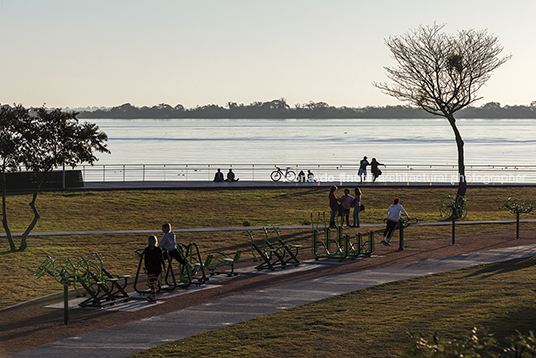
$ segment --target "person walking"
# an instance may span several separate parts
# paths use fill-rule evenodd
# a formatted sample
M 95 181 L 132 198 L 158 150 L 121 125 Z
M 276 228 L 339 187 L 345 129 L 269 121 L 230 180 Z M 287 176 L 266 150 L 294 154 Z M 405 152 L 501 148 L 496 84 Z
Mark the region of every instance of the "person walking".
M 391 246 L 389 242 L 392 234 L 400 218 L 400 214 L 403 213 L 409 220 L 409 216 L 403 207 L 399 204 L 400 200 L 397 196 L 394 200 L 393 204 L 389 206 L 387 210 L 388 218 L 385 231 L 381 243 L 387 246 Z
M 150 285 L 150 289 L 151 293 L 147 298 L 148 302 L 155 303 L 157 302 L 156 294 L 157 290 L 158 280 L 163 270 L 165 270 L 165 262 L 163 257 L 163 253 L 160 247 L 157 246 L 157 240 L 156 236 L 149 236 L 147 246 L 144 251 L 144 263 Z
M 360 178 L 360 180 L 361 182 L 366 181 L 366 169 L 369 164 L 370 166 L 370 164 L 367 159 L 367 156 L 364 156 L 362 160 L 360 162 L 360 166 L 358 171 L 358 175 Z
M 373 182 L 382 174 L 381 170 L 378 168 L 380 164 L 384 166 L 384 164 L 380 163 L 375 159 L 377 158 L 373 158 L 370 164 L 373 177 Z
M 329 201 L 330 211 L 331 209 L 330 216 L 330 228 L 336 228 L 335 221 L 335 217 L 339 212 L 339 204 L 335 193 L 338 187 L 334 185 L 330 187 L 329 196 L 328 194 Z
M 356 187 L 355 190 L 355 194 L 354 198 L 352 202 L 354 208 L 353 215 L 353 227 L 355 227 L 359 228 L 360 226 L 360 217 L 359 219 L 360 207 L 361 203 L 360 202 L 362 193 L 360 189 L 361 188 Z

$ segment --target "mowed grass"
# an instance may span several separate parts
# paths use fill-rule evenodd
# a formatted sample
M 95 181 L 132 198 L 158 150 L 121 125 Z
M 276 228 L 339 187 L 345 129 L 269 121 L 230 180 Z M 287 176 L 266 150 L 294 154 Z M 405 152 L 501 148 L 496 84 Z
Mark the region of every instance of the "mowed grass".
M 95 230 L 130 230 L 135 229 L 152 230 L 159 236 L 162 223 L 170 222 L 174 228 L 227 227 L 238 227 L 248 224 L 253 226 L 302 225 L 310 222 L 312 216 L 315 224 L 319 213 L 325 212 L 329 216 L 327 201 L 327 188 L 232 190 L 185 190 L 44 192 L 39 195 L 36 206 L 42 216 L 33 232 Z M 40 236 L 34 234 L 28 238 L 28 247 L 25 251 L 11 253 L 6 238 L 0 239 L 0 269 L 3 273 L 0 288 L 3 293 L 0 308 L 62 290 L 61 286 L 50 277 L 44 276 L 38 280 L 32 275 L 48 254 L 55 258 L 74 258 L 99 253 L 104 254 L 106 267 L 117 274 L 135 274 L 138 263 L 134 250 L 145 246 L 148 234 L 92 234 L 88 235 Z M 403 205 L 411 216 L 417 217 L 422 221 L 440 221 L 439 203 L 442 196 L 456 190 L 392 188 L 363 188 L 362 202 L 367 210 L 361 214 L 362 223 L 383 223 L 385 212 L 395 196 L 400 197 Z M 536 199 L 536 188 L 487 188 L 470 188 L 467 194 L 469 209 L 467 220 L 514 219 L 514 214 L 497 208 L 509 197 L 520 199 Z M 178 234 L 178 241 L 184 243 L 195 242 L 200 246 L 203 256 L 210 252 L 221 251 L 231 254 L 240 249 L 247 258 L 249 251 L 249 239 L 244 230 Z M 22 232 L 32 218 L 28 204 L 31 200 L 31 194 L 10 194 L 8 198 L 8 218 L 12 232 Z M 442 227 L 413 227 L 406 234 L 407 239 L 443 237 L 450 235 L 450 226 Z M 457 235 L 490 232 L 514 231 L 515 225 L 500 225 L 458 226 Z M 303 244 L 305 250 L 310 248 L 310 229 L 294 229 L 281 232 L 288 242 Z M 522 224 L 522 230 L 533 230 L 536 224 Z M 361 228 L 349 232 L 366 232 L 371 229 Z M 255 232 L 255 237 L 262 238 L 261 232 Z M 337 193 L 342 196 L 342 186 Z M 533 218 L 530 214 L 522 218 Z M 17 244 L 21 239 L 14 237 Z
M 469 336 L 473 326 L 481 331 L 492 333 L 501 343 L 518 331 L 525 335 L 530 331 L 536 331 L 536 258 L 530 258 L 466 269 L 387 284 L 327 299 L 194 336 L 151 349 L 132 356 L 137 358 L 148 357 L 374 357 L 382 358 L 407 356 L 403 352 L 410 344 L 409 333 L 416 333 L 429 341 L 435 333 L 444 340 L 463 340 Z

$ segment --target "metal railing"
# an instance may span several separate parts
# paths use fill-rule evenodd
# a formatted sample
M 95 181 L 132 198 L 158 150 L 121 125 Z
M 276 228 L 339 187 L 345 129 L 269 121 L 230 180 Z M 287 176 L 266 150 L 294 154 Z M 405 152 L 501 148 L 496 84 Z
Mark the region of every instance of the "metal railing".
M 146 181 L 212 181 L 218 168 L 222 171 L 225 177 L 230 167 L 240 180 L 255 181 L 271 181 L 270 176 L 276 165 L 284 171 L 288 166 L 297 174 L 302 170 L 306 175 L 309 169 L 314 174 L 316 182 L 359 182 L 360 178 L 357 175 L 359 164 L 278 164 L 274 165 L 266 164 L 116 164 L 105 165 L 86 165 L 75 168 L 82 170 L 83 179 L 87 182 Z M 377 178 L 376 183 L 409 183 L 429 184 L 440 183 L 453 184 L 459 182 L 458 169 L 457 165 L 387 165 L 380 167 L 382 175 Z M 469 184 L 527 184 L 536 183 L 536 166 L 486 165 L 466 165 L 466 179 Z M 368 166 L 366 181 L 372 181 L 372 174 Z

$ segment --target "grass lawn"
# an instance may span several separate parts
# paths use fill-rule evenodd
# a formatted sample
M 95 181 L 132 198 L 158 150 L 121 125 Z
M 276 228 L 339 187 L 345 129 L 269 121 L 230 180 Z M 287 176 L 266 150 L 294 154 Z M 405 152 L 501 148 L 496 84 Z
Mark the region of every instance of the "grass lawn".
M 309 224 L 313 215 L 315 223 L 319 213 L 327 212 L 327 188 L 315 188 L 289 189 L 226 190 L 183 190 L 46 192 L 39 195 L 37 205 L 41 218 L 33 232 L 59 231 L 153 229 L 155 235 L 161 236 L 160 228 L 163 222 L 170 222 L 174 228 L 180 228 L 295 225 Z M 137 259 L 133 250 L 145 247 L 147 235 L 133 234 L 116 235 L 92 234 L 93 235 L 30 236 L 27 249 L 22 252 L 9 252 L 9 245 L 4 237 L 0 242 L 0 269 L 3 273 L 0 288 L 3 293 L 0 308 L 61 290 L 61 286 L 49 277 L 36 280 L 32 274 L 48 254 L 55 258 L 74 258 L 95 253 L 105 253 L 105 265 L 115 273 L 134 274 L 137 267 Z M 362 202 L 366 207 L 366 211 L 360 214 L 362 223 L 383 223 L 385 212 L 395 196 L 400 197 L 402 204 L 411 216 L 418 217 L 421 222 L 440 222 L 439 203 L 442 196 L 455 190 L 434 189 L 384 188 L 378 187 L 363 189 Z M 468 189 L 467 197 L 469 209 L 466 220 L 515 219 L 514 215 L 507 211 L 498 209 L 509 196 L 515 199 L 535 199 L 536 188 L 485 187 Z M 216 251 L 233 253 L 240 248 L 247 257 L 249 249 L 249 239 L 244 231 L 181 233 L 177 240 L 182 243 L 197 242 L 203 255 Z M 30 194 L 11 194 L 8 198 L 8 218 L 12 232 L 22 232 L 32 217 L 28 204 L 31 200 Z M 412 239 L 450 236 L 450 227 L 413 227 L 406 234 Z M 512 225 L 459 226 L 456 231 L 457 235 L 490 232 L 512 231 L 516 228 Z M 283 230 L 287 242 L 303 244 L 305 249 L 310 248 L 310 230 Z M 522 230 L 536 229 L 536 224 L 522 224 Z M 351 229 L 365 233 L 370 229 Z M 342 196 L 342 186 L 337 193 Z M 531 214 L 523 218 L 534 218 Z

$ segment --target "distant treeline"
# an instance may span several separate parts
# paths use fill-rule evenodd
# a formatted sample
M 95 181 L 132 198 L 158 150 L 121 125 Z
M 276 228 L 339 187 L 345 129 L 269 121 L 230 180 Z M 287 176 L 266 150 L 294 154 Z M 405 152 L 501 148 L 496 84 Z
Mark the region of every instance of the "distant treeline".
M 365 107 L 361 108 L 341 107 L 335 107 L 323 102 L 310 102 L 306 104 L 299 104 L 292 107 L 287 104 L 285 98 L 266 102 L 255 102 L 247 105 L 230 102 L 224 107 L 212 104 L 188 109 L 181 105 L 171 106 L 167 104 L 161 104 L 150 107 L 137 107 L 127 103 L 116 107 L 91 111 L 81 111 L 79 118 L 117 118 L 125 119 L 148 118 L 260 118 L 317 118 L 321 119 L 338 118 L 432 118 L 432 115 L 415 107 L 405 106 Z M 529 106 L 507 106 L 501 107 L 500 103 L 491 102 L 479 107 L 469 107 L 459 112 L 456 118 L 536 118 L 536 101 Z

